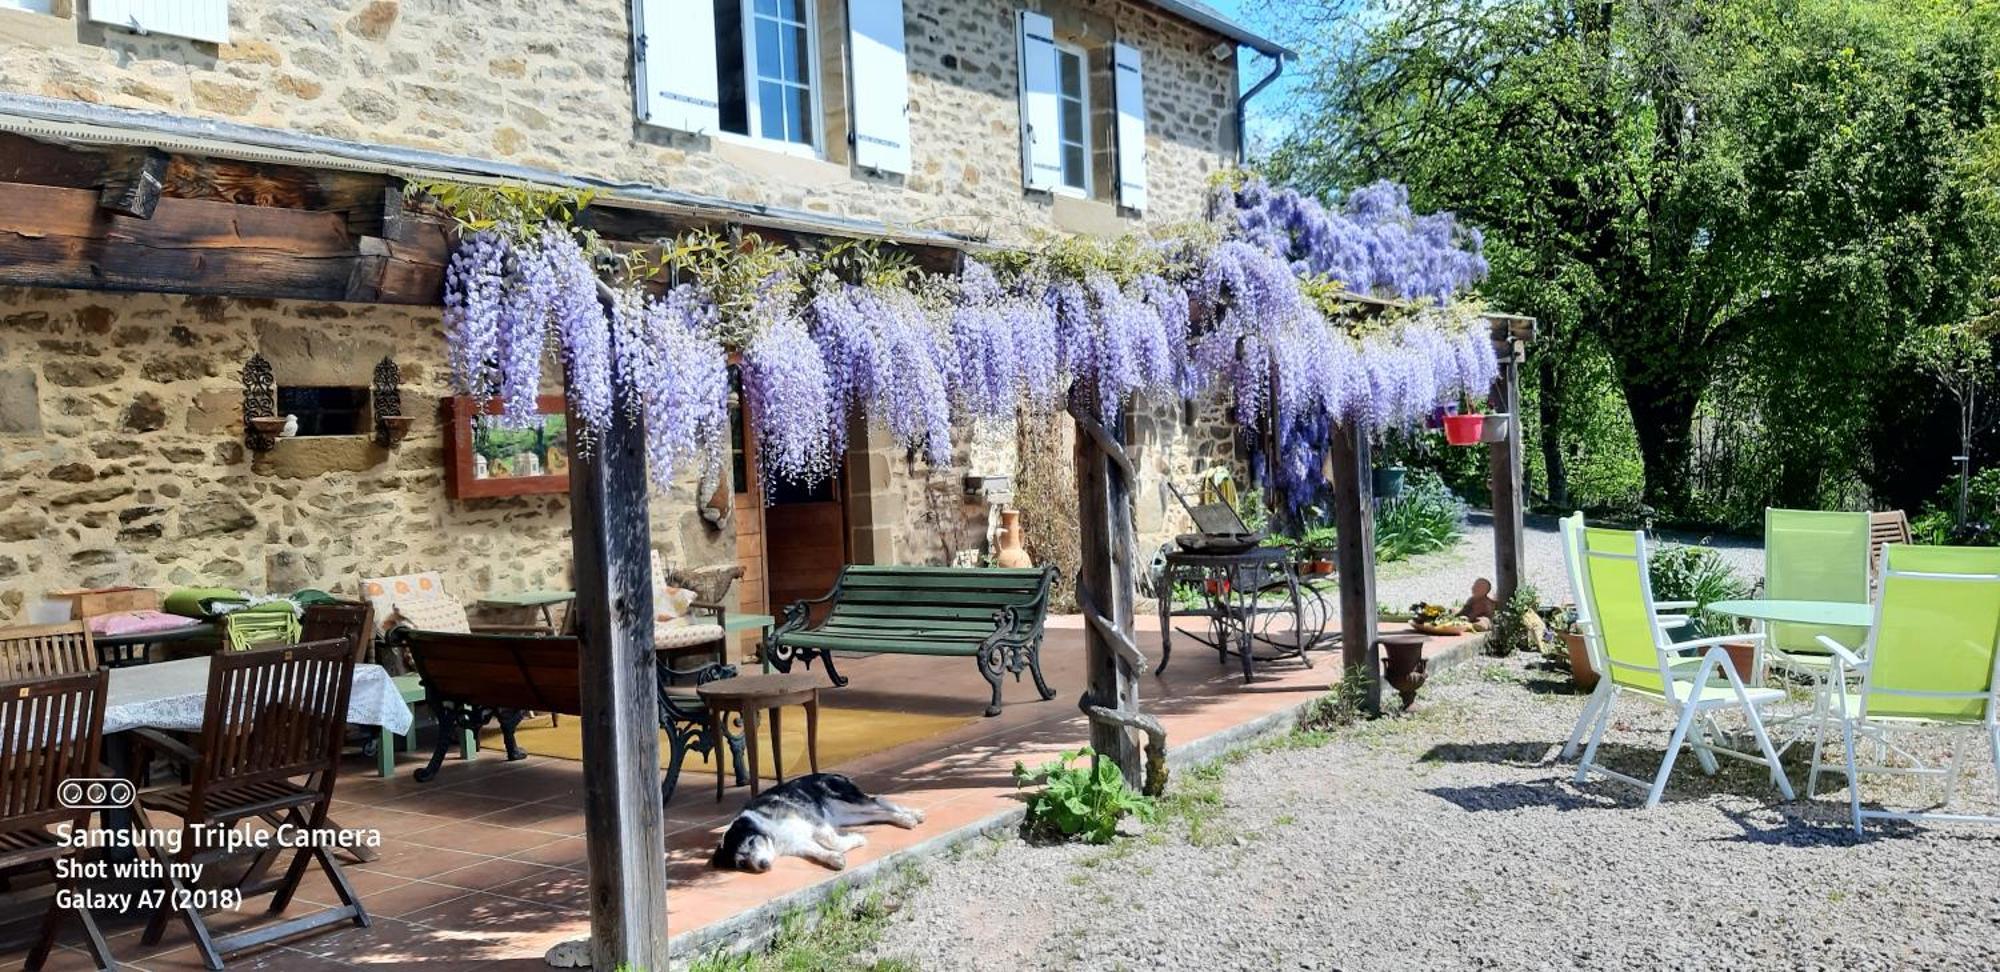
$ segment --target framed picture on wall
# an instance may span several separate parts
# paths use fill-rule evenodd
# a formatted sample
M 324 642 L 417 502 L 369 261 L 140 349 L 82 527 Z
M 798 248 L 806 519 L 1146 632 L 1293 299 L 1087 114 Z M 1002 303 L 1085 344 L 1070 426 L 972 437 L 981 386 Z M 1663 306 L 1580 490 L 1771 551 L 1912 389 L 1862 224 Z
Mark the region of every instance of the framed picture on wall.
M 549 493 L 566 493 L 570 490 L 568 444 L 564 399 L 557 394 L 538 397 L 538 419 L 524 428 L 506 428 L 497 423 L 501 405 L 496 398 L 481 405 L 465 395 L 443 399 L 447 495 L 455 499 L 514 496 Z

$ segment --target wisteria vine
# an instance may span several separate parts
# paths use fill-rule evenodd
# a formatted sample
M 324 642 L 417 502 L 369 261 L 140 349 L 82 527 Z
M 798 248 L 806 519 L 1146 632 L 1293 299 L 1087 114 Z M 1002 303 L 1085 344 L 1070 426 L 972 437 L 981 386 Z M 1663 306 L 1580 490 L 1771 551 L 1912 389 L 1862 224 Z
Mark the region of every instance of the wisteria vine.
M 1335 424 L 1357 423 L 1376 431 L 1413 425 L 1450 400 L 1483 397 L 1498 369 L 1476 307 L 1455 300 L 1487 273 L 1480 236 L 1448 214 L 1414 214 L 1402 187 L 1384 182 L 1355 191 L 1337 208 L 1251 177 L 1217 187 L 1207 234 L 1129 240 L 995 261 L 968 260 L 956 276 L 934 279 L 848 249 L 835 259 L 704 240 L 676 247 L 666 264 L 611 274 L 617 285 L 601 285 L 605 248 L 556 219 L 468 223 L 446 271 L 445 316 L 454 385 L 460 393 L 500 399 L 503 424 L 531 420 L 547 353 L 558 352 L 571 398 L 587 430 L 607 421 L 621 403 L 644 420 L 652 476 L 664 484 L 694 464 L 714 464 L 728 447 L 731 353 L 767 479 L 814 481 L 831 474 L 856 416 L 875 420 L 914 457 L 938 467 L 953 462 L 952 429 L 966 419 L 1007 420 L 1020 408 L 1053 408 L 1079 392 L 1110 423 L 1127 402 L 1228 394 L 1239 426 L 1274 430 L 1278 455 L 1256 457 L 1261 477 L 1296 507 L 1318 491 L 1320 460 Z M 1413 302 L 1393 317 L 1361 327 L 1341 302 L 1352 292 Z M 638 282 L 670 269 L 677 283 L 660 297 Z

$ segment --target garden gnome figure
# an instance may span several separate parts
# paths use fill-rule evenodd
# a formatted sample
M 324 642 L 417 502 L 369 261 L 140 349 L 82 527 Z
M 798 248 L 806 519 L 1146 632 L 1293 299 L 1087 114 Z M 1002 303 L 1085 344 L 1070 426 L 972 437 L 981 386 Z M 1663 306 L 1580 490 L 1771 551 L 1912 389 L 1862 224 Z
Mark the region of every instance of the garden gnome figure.
M 1497 602 L 1491 597 L 1492 585 L 1489 579 L 1479 578 L 1473 584 L 1470 597 L 1459 610 L 1460 615 L 1475 622 L 1485 621 L 1489 624 L 1498 606 Z

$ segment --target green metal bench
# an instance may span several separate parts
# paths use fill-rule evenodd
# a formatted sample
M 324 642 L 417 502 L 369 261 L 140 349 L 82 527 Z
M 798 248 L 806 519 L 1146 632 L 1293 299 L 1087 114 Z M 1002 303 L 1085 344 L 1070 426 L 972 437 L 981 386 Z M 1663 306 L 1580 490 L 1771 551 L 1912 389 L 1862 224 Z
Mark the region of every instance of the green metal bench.
M 827 595 L 790 604 L 766 645 L 766 660 L 784 672 L 797 660 L 809 666 L 817 656 L 836 686 L 848 684 L 833 666 L 833 652 L 973 657 L 993 691 L 986 716 L 1000 713 L 1002 671 L 1011 671 L 1018 682 L 1023 669 L 1030 671 L 1042 700 L 1054 697 L 1041 672 L 1039 655 L 1054 569 L 950 568 L 946 567 L 849 565 Z M 814 605 L 830 605 L 822 622 L 810 623 Z

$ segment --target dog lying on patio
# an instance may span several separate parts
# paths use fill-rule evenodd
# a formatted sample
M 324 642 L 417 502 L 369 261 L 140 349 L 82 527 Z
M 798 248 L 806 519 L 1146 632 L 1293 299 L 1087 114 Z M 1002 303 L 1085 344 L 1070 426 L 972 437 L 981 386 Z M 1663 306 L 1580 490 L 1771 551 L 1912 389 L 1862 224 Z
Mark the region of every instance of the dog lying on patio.
M 799 856 L 838 871 L 846 866 L 845 853 L 867 843 L 863 835 L 842 833 L 842 828 L 888 822 L 909 830 L 924 822 L 924 813 L 864 794 L 852 780 L 841 774 L 817 773 L 784 782 L 752 799 L 732 822 L 710 862 L 713 867 L 759 873 L 768 872 L 779 856 Z

